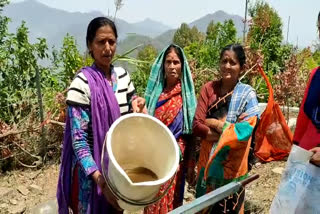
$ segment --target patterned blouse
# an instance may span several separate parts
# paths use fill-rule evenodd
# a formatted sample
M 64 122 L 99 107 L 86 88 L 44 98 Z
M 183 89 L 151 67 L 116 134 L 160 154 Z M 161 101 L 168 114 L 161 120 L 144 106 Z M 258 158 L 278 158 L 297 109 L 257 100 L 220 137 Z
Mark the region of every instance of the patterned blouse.
M 69 88 L 67 96 L 68 112 L 68 117 L 70 118 L 71 124 L 72 147 L 74 152 L 72 160 L 72 181 L 77 180 L 76 188 L 78 193 L 77 198 L 77 202 L 71 202 L 73 203 L 77 203 L 78 213 L 85 213 L 88 207 L 88 203 L 92 189 L 93 181 L 90 175 L 98 169 L 98 168 L 92 154 L 93 150 L 93 139 L 90 104 L 90 91 L 87 79 L 81 71 L 74 79 Z M 131 109 L 131 103 L 136 97 L 135 90 L 128 73 L 124 69 L 112 67 L 111 72 L 111 81 L 108 81 L 112 87 L 118 101 L 121 114 L 122 115 L 129 113 Z

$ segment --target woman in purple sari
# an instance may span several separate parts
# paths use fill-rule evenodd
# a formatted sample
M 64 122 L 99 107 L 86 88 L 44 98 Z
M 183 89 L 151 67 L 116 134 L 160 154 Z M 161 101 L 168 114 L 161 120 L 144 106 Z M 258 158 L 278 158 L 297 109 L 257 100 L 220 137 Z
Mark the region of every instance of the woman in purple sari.
M 132 111 L 139 112 L 144 108 L 145 99 L 135 96 L 135 90 L 127 71 L 120 67 L 114 67 L 111 63 L 116 49 L 117 31 L 114 23 L 106 17 L 99 17 L 92 20 L 88 26 L 86 40 L 88 49 L 90 54 L 94 60 L 94 64 L 90 67 L 82 68 L 75 76 L 69 88 L 67 96 L 67 116 L 62 155 L 62 160 L 59 177 L 57 193 L 57 197 L 59 208 L 59 213 L 67 214 L 71 208 L 72 213 L 122 213 L 113 196 L 110 192 L 101 173 L 101 158 L 102 146 L 107 132 L 114 121 L 122 115 L 126 114 Z

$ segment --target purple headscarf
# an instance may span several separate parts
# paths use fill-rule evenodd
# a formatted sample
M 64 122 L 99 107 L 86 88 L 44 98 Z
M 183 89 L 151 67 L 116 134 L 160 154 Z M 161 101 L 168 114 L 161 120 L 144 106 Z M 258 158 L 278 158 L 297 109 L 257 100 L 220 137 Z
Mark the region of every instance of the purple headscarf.
M 114 121 L 120 117 L 120 109 L 113 91 L 106 79 L 104 74 L 94 65 L 91 67 L 85 67 L 80 71 L 84 74 L 88 81 L 91 95 L 91 114 L 93 137 L 93 157 L 101 173 L 101 156 L 104 139 L 107 132 Z M 72 144 L 70 120 L 67 116 L 66 123 L 62 155 L 62 160 L 60 170 L 57 193 L 57 197 L 59 208 L 59 213 L 64 214 L 69 214 L 68 206 L 70 206 L 71 198 L 71 185 L 72 155 L 73 153 Z M 88 213 L 106 213 L 111 209 L 111 205 L 108 204 L 101 191 L 94 182 L 93 194 L 88 206 Z

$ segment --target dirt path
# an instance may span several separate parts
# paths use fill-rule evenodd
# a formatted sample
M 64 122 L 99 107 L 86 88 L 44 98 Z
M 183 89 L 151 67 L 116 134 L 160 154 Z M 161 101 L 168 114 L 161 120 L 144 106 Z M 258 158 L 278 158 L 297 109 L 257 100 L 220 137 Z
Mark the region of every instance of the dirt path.
M 0 175 L 0 213 L 30 213 L 32 209 L 37 205 L 44 202 L 55 199 L 56 188 L 58 175 L 58 165 L 52 165 L 36 171 L 32 170 L 25 170 L 13 171 L 4 175 Z M 285 166 L 285 162 L 273 162 L 266 164 L 262 164 L 255 166 L 251 172 L 251 174 L 255 173 L 260 175 L 259 179 L 247 187 L 246 196 L 246 213 L 268 213 L 269 208 L 281 178 L 281 172 Z M 190 193 L 186 193 L 186 198 L 187 202 L 191 198 Z

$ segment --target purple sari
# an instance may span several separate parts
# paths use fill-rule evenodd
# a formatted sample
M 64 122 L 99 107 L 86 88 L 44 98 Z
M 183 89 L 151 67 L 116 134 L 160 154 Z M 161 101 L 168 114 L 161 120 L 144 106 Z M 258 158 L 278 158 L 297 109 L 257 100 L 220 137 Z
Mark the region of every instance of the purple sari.
M 106 79 L 104 74 L 98 70 L 95 66 L 91 67 L 86 67 L 81 70 L 85 76 L 87 78 L 91 94 L 91 114 L 93 138 L 93 157 L 101 173 L 101 156 L 103 143 L 107 132 L 114 121 L 120 117 L 120 109 L 113 91 Z M 73 153 L 70 122 L 69 116 L 67 117 L 65 130 L 61 164 L 58 184 L 57 193 L 57 197 L 59 209 L 59 213 L 64 214 L 68 214 L 71 201 L 72 155 Z M 93 186 L 93 192 L 88 208 L 87 213 L 108 213 L 113 208 L 107 202 L 102 193 L 100 187 L 99 189 L 95 183 Z

